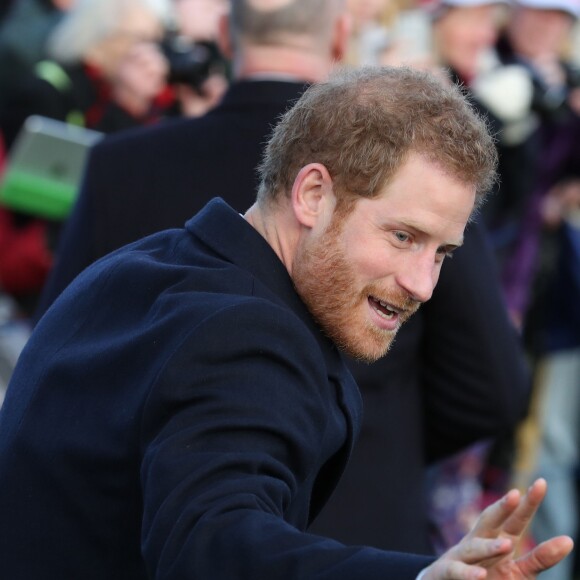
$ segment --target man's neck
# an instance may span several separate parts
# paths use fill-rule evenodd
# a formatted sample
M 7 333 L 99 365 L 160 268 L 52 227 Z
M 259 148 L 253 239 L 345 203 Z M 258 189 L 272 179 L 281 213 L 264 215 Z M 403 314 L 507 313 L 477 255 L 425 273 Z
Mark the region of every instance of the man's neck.
M 257 230 L 273 249 L 291 275 L 294 256 L 299 236 L 299 225 L 293 217 L 292 212 L 286 210 L 280 211 L 273 210 L 267 211 L 256 202 L 248 210 L 243 216 L 245 220 Z
M 233 62 L 235 79 L 244 80 L 258 78 L 273 78 L 311 82 L 316 82 L 326 79 L 331 71 L 333 64 L 330 59 L 326 59 L 305 50 L 299 50 L 277 47 L 257 48 L 247 49 L 242 57 Z

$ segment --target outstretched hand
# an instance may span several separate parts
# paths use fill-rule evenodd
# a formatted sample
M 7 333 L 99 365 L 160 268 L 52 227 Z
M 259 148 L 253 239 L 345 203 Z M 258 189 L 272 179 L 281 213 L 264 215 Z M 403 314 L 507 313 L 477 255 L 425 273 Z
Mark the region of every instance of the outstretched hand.
M 472 530 L 457 544 L 424 571 L 420 580 L 532 580 L 541 572 L 555 565 L 570 553 L 573 547 L 571 538 L 564 536 L 555 537 L 533 548 L 530 552 L 518 557 L 516 553 L 516 547 L 545 496 L 547 487 L 545 480 L 539 478 L 531 485 L 523 498 L 517 490 L 511 490 L 501 499 L 483 511 Z

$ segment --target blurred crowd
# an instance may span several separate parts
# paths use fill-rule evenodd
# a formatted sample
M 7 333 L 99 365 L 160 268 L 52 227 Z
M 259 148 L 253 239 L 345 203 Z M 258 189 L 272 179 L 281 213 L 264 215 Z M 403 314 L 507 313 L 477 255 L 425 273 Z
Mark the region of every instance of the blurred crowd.
M 435 549 L 444 549 L 462 536 L 478 511 L 513 482 L 524 487 L 537 473 L 548 479 L 551 491 L 529 539 L 532 543 L 563 532 L 577 538 L 580 506 L 576 500 L 580 462 L 580 251 L 580 47 L 579 36 L 580 0 L 345 0 L 350 17 L 348 44 L 342 64 L 348 66 L 405 65 L 430 70 L 445 82 L 458 83 L 490 125 L 499 151 L 499 178 L 476 220 L 483 228 L 492 253 L 506 311 L 523 347 L 533 380 L 526 416 L 515 428 L 492 441 L 482 442 L 431 468 L 427 483 Z M 229 7 L 228 0 L 13 0 L 5 4 L 0 21 L 0 174 L 10 162 L 10 152 L 28 116 L 39 115 L 109 134 L 202 117 L 219 103 L 233 81 L 235 63 L 222 51 L 220 24 Z M 0 382 L 5 383 L 33 318 L 49 273 L 59 259 L 58 244 L 66 220 L 52 220 L 0 206 Z M 546 579 L 569 580 L 575 577 L 571 559 L 545 574 Z M 475 297 L 470 307 L 476 309 L 481 305 Z
M 182 0 L 171 2 L 160 0 L 66 0 L 13 0 L 4 13 L 0 27 L 0 155 L 6 158 L 28 116 L 39 115 L 96 130 L 107 134 L 187 115 L 202 115 L 219 100 L 227 84 L 227 67 L 215 44 L 219 16 L 227 6 L 226 1 L 200 0 Z M 49 223 L 32 215 L 24 215 L 2 209 L 0 215 L 0 285 L 16 301 L 26 317 L 30 315 L 53 260 L 53 253 L 61 223 Z

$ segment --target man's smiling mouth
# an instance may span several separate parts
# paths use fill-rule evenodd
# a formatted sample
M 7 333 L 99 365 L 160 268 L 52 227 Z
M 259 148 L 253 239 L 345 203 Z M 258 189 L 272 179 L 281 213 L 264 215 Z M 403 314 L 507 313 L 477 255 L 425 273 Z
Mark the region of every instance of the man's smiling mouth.
M 369 301 L 371 305 L 378 314 L 385 319 L 390 321 L 394 320 L 401 314 L 401 310 L 395 307 L 372 296 L 369 296 Z

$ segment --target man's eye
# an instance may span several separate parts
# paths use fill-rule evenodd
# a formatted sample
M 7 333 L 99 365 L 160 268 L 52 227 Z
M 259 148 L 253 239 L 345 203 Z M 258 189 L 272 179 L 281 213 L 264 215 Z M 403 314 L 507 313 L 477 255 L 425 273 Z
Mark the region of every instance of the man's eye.
M 399 231 L 395 231 L 394 234 L 398 241 L 403 242 L 408 242 L 410 238 L 410 237 L 407 233 Z

